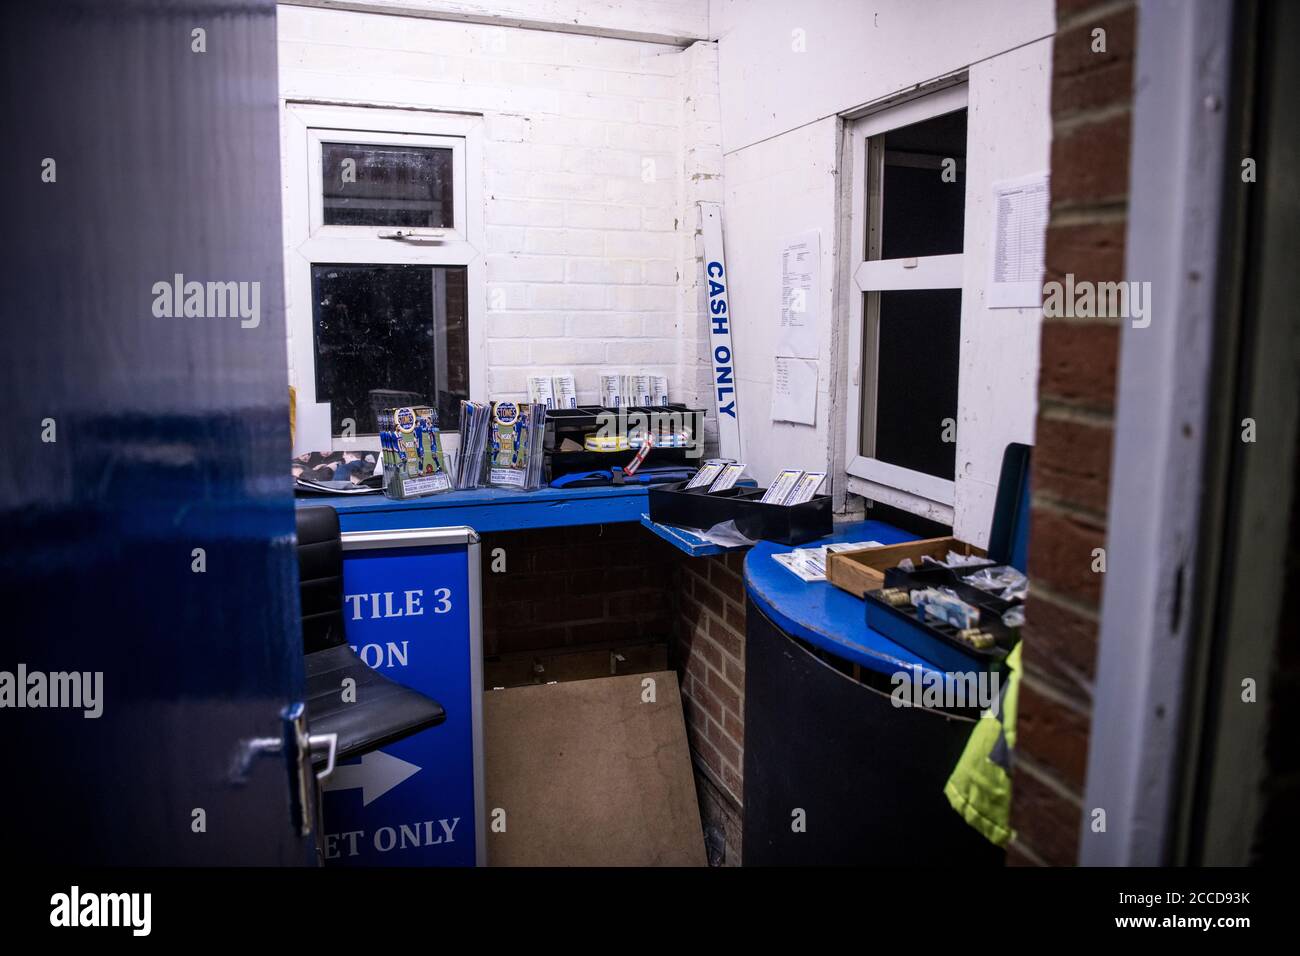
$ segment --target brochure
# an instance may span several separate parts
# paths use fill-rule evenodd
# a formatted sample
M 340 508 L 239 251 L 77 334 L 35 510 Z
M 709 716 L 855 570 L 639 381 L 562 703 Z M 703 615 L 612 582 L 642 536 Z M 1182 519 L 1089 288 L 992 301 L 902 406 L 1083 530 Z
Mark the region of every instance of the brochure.
M 448 491 L 453 487 L 442 450 L 436 411 L 429 406 L 404 406 L 384 411 L 378 416 L 384 473 L 384 491 L 389 497 L 401 499 Z
M 491 423 L 488 440 L 489 472 L 488 483 L 493 486 L 529 490 L 539 487 L 542 468 L 542 431 L 545 426 L 545 406 L 535 403 L 502 402 L 492 402 Z

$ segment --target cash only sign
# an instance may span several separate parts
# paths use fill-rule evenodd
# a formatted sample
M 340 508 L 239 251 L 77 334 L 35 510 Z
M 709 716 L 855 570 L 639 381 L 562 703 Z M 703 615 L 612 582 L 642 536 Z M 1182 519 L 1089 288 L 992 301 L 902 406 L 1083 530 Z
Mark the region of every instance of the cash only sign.
M 700 206 L 705 257 L 704 261 L 705 275 L 708 291 L 710 332 L 708 339 L 712 370 L 712 387 L 719 431 L 719 452 L 722 457 L 742 461 L 738 412 L 738 397 L 730 319 L 729 281 L 724 258 L 721 204 L 701 201 Z

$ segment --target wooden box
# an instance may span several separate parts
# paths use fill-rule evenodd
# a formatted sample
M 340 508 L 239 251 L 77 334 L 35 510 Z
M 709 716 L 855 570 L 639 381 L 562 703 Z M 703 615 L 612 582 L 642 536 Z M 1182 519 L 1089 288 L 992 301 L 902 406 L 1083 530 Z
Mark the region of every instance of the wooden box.
M 884 572 L 909 558 L 920 568 L 924 555 L 944 561 L 949 551 L 987 558 L 985 550 L 952 537 L 941 537 L 844 552 L 827 552 L 827 578 L 832 584 L 861 598 L 866 592 L 884 587 Z

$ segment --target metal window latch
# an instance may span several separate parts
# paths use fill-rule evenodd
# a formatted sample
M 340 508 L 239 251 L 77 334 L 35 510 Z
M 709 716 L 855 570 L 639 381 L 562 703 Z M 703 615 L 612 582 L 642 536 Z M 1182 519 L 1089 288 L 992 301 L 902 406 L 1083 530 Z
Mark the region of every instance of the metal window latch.
M 399 229 L 391 232 L 384 232 L 378 233 L 378 238 L 383 239 L 402 241 L 443 241 L 447 235 L 446 230 L 430 231 L 404 230 Z

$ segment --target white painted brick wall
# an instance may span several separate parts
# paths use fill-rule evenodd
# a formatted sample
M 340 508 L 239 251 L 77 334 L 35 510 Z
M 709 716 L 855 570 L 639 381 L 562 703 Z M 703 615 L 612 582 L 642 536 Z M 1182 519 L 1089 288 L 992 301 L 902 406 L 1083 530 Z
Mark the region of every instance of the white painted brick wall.
M 704 251 L 698 203 L 722 201 L 722 157 L 718 91 L 718 55 L 716 43 L 698 42 L 683 52 L 682 74 L 682 116 L 679 134 L 681 157 L 680 193 L 674 232 L 678 276 L 675 281 L 679 320 L 679 366 L 684 391 L 693 406 L 707 409 L 706 434 L 709 454 L 716 452 L 717 428 L 710 356 L 710 326 L 707 305 L 707 285 L 704 274 Z M 724 208 L 724 242 L 728 225 Z
M 704 311 L 695 238 L 698 199 L 720 199 L 721 158 L 716 44 L 701 41 L 690 48 L 505 27 L 283 6 L 278 9 L 281 94 L 284 99 L 470 112 L 485 116 L 484 171 L 486 287 L 469 293 L 484 296 L 488 387 L 475 390 L 496 398 L 523 398 L 528 373 L 574 372 L 581 402 L 596 402 L 599 370 L 667 374 L 673 398 L 708 408 L 707 364 L 701 356 Z

